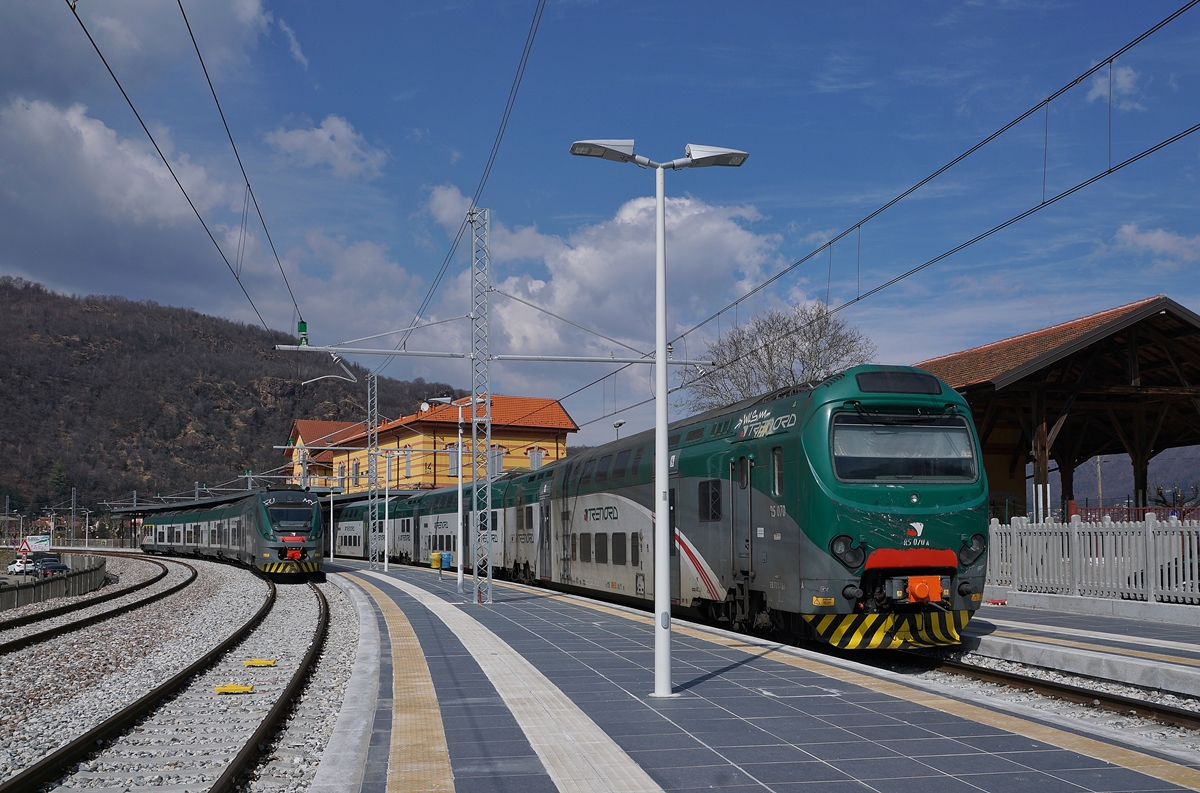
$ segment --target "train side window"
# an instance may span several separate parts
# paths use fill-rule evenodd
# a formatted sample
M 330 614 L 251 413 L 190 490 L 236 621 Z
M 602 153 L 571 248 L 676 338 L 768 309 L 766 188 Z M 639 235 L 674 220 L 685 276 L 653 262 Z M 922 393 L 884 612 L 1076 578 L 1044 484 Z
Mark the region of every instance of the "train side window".
M 624 478 L 626 474 L 626 469 L 631 452 L 631 450 L 623 450 L 617 454 L 615 463 L 612 472 L 612 480 Z
M 570 534 L 570 561 L 577 561 L 578 541 L 578 536 L 574 534 Z
M 783 451 L 782 447 L 774 447 L 772 450 L 772 495 L 777 496 L 783 495 L 784 485 L 784 466 Z
M 591 561 L 591 545 L 592 535 L 589 533 L 582 533 L 578 535 L 579 539 L 579 561 L 587 563 Z
M 595 479 L 596 483 L 601 483 L 607 481 L 609 469 L 613 456 L 611 454 L 601 457 L 595 472 Z
M 721 480 L 703 480 L 698 483 L 698 520 L 705 522 L 719 521 L 722 515 L 721 494 Z
M 640 536 L 639 532 L 632 532 L 630 535 L 630 559 L 632 567 L 640 567 Z
M 519 508 L 516 511 L 516 522 L 515 531 L 519 534 L 525 531 L 525 512 Z
M 643 455 L 644 447 L 638 447 L 634 455 L 631 470 L 631 476 L 637 476 L 639 472 L 639 468 Z
M 748 458 L 743 456 L 739 458 L 738 465 L 738 485 L 740 489 L 745 489 L 749 486 L 750 470 L 750 462 Z
M 584 465 L 580 481 L 580 485 L 589 484 L 591 481 L 592 473 L 595 466 L 595 460 L 588 460 Z
M 626 551 L 627 535 L 623 532 L 614 532 L 612 535 L 612 564 L 623 566 L 626 564 Z
M 596 563 L 608 564 L 608 533 L 597 533 L 594 535 L 595 541 L 595 559 Z

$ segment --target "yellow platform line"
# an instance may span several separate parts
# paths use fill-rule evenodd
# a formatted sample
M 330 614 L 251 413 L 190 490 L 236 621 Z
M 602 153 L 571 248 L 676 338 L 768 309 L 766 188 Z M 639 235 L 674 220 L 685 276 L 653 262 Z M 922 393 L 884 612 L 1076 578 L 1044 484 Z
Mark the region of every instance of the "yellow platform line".
M 1113 744 L 1090 738 L 1008 714 L 1001 713 L 915 688 L 794 655 L 790 653 L 703 630 L 673 621 L 673 632 L 766 658 L 850 684 L 1003 730 L 1125 768 L 1193 790 L 1200 790 L 1200 769 L 1196 769 Z M 500 585 L 572 602 L 590 609 L 647 625 L 653 625 L 651 616 L 631 613 L 580 598 L 509 583 L 495 582 Z
M 408 581 L 372 572 L 367 575 L 402 590 L 424 605 L 450 629 L 477 662 L 507 706 L 560 793 L 663 793 L 662 789 L 644 769 L 634 760 L 570 698 L 531 663 L 500 637 L 459 607 Z
M 444 728 L 431 675 L 419 642 L 408 619 L 391 598 L 359 576 L 347 575 L 373 598 L 383 614 L 390 636 L 393 674 L 393 708 L 386 791 L 390 793 L 415 793 L 455 790 Z

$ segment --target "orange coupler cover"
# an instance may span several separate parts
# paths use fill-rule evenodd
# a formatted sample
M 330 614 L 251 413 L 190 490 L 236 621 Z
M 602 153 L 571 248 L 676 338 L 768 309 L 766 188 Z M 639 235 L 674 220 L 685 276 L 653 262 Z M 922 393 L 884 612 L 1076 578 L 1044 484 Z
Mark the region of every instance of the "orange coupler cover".
M 942 598 L 940 577 L 936 575 L 928 576 L 909 576 L 907 590 L 909 602 L 939 602 Z

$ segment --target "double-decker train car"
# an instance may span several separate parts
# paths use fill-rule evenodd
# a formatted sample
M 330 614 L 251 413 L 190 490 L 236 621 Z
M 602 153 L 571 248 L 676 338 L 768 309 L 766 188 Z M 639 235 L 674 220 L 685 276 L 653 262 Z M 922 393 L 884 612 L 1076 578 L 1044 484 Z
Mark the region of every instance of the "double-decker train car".
M 988 543 L 987 487 L 978 440 L 966 401 L 933 375 L 910 367 L 858 366 L 813 387 L 789 388 L 673 423 L 668 441 L 669 493 L 674 541 L 671 545 L 671 599 L 679 610 L 740 628 L 772 628 L 850 648 L 895 648 L 956 644 L 983 591 Z M 535 471 L 510 475 L 495 483 L 492 564 L 497 575 L 649 606 L 654 596 L 653 432 L 643 432 Z M 401 508 L 427 538 L 453 535 L 457 493 L 449 488 L 412 495 Z M 411 557 L 427 563 L 428 548 L 414 533 Z
M 141 546 L 144 552 L 217 558 L 237 562 L 273 575 L 321 577 L 322 573 L 322 516 L 316 496 L 297 488 L 268 489 L 168 505 L 139 508 L 143 517 Z

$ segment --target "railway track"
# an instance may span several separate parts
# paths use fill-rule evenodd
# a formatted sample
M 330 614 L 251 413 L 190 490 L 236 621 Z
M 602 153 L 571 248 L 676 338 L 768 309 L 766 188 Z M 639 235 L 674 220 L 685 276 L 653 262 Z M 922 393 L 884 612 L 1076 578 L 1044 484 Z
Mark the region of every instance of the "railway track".
M 299 694 L 323 646 L 328 620 L 328 603 L 315 585 L 283 587 L 283 593 L 269 581 L 270 591 L 261 608 L 231 636 L 165 682 L 92 729 L 0 784 L 0 793 L 37 790 L 41 785 L 61 789 L 89 788 L 120 789 L 130 786 L 188 785 L 189 789 L 229 792 L 253 766 L 288 712 L 292 701 Z M 253 690 L 242 694 L 218 694 L 214 688 L 227 683 L 251 685 Z M 259 658 L 275 662 L 275 666 L 244 667 L 244 661 Z M 308 632 L 296 624 L 307 618 Z
M 44 621 L 78 610 L 91 607 L 144 589 L 163 579 L 169 573 L 166 565 L 156 560 L 148 559 L 138 559 L 161 568 L 158 573 L 146 580 L 124 587 L 116 587 L 109 591 L 101 590 L 102 594 L 91 597 L 79 599 L 70 604 L 47 609 L 19 617 L 0 620 L 0 632 L 22 627 Z M 88 555 L 107 555 L 92 553 Z
M 925 656 L 909 655 L 909 663 L 916 657 L 925 662 L 931 670 L 942 671 L 982 681 L 1034 692 L 1041 695 L 1155 721 L 1160 723 L 1193 730 L 1200 730 L 1200 712 L 1194 711 L 1117 694 L 1098 691 L 1080 686 L 1037 678 L 1013 672 L 992 669 L 947 659 L 932 659 Z
M 180 565 L 189 571 L 187 577 L 172 586 L 150 593 L 133 601 L 90 615 L 38 630 L 5 637 L 5 633 L 51 620 L 77 610 L 87 609 L 95 605 L 145 589 L 151 583 L 162 580 L 168 573 L 167 565 L 156 561 L 163 569 L 163 574 L 150 581 L 114 594 L 112 598 L 94 599 L 11 620 L 6 623 L 0 623 L 0 655 L 11 653 L 65 634 L 88 627 L 159 601 L 191 585 L 197 578 L 198 572 L 194 566 L 178 560 L 171 560 L 172 563 Z

